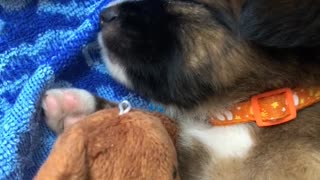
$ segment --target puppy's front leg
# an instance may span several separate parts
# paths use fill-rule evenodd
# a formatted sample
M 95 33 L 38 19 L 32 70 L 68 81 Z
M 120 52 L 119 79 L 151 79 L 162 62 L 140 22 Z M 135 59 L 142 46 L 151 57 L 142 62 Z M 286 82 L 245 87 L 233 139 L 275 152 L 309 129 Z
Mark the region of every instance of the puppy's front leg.
M 56 133 L 58 134 L 62 133 L 64 129 L 69 127 L 87 116 L 101 109 L 115 107 L 116 104 L 96 96 L 83 89 L 68 88 L 66 89 L 53 89 L 46 91 L 45 95 L 42 100 L 42 107 L 44 111 L 47 125 Z

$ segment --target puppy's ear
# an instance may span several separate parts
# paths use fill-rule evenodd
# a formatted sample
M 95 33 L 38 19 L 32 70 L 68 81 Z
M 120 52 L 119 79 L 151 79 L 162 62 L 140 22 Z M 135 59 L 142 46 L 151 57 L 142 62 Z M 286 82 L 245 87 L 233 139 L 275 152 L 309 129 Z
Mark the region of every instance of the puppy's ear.
M 320 0 L 247 0 L 243 5 L 241 9 L 238 28 L 241 38 L 255 42 L 262 45 L 281 48 L 300 47 L 314 47 L 320 45 Z

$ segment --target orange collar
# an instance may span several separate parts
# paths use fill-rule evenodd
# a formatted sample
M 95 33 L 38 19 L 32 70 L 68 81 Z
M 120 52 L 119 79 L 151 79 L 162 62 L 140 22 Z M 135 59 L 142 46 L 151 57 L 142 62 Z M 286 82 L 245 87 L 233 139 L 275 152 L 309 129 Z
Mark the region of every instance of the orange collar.
M 211 124 L 215 126 L 220 126 L 251 122 L 255 122 L 259 127 L 263 127 L 276 125 L 284 123 L 295 119 L 297 115 L 297 111 L 319 102 L 320 102 L 320 87 L 314 87 L 312 88 L 300 88 L 292 89 L 288 88 L 280 89 L 252 96 L 250 100 L 242 102 L 236 105 L 230 109 L 225 111 L 221 113 L 216 114 L 211 120 Z

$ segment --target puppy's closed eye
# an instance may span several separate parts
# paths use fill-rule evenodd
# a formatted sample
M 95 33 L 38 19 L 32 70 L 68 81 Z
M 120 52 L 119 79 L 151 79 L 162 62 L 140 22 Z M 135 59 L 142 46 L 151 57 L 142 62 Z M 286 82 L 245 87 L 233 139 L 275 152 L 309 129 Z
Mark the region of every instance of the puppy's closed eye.
M 318 0 L 247 0 L 243 6 L 240 14 L 239 31 L 242 38 L 256 42 L 256 43 L 268 46 L 281 48 L 302 47 L 314 47 L 320 45 L 320 1 Z

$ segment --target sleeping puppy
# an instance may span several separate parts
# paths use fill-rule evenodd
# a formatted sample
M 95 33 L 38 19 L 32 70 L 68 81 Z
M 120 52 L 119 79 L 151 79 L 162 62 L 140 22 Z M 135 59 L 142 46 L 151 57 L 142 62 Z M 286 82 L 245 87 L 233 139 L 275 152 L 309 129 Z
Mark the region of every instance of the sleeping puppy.
M 225 180 L 296 179 L 320 179 L 320 104 L 317 103 L 298 112 L 297 117 L 292 121 L 270 127 L 259 127 L 255 122 L 239 123 L 228 125 L 212 125 L 211 121 L 213 116 L 222 121 L 231 120 L 233 115 L 229 113 L 222 114 L 225 110 L 264 92 L 285 88 L 308 88 L 320 86 L 320 58 L 319 53 L 320 31 L 320 1 L 306 0 L 177 0 L 168 1 L 162 0 L 141 0 L 137 1 L 120 1 L 112 3 L 101 14 L 101 31 L 98 38 L 101 48 L 103 58 L 110 73 L 116 80 L 155 102 L 165 106 L 167 114 L 178 120 L 182 130 L 179 147 L 180 173 L 183 179 L 210 180 L 219 179 Z M 58 133 L 89 114 L 101 109 L 110 107 L 114 105 L 84 90 L 76 89 L 54 89 L 47 91 L 43 103 L 48 126 Z M 294 98 L 295 103 L 299 103 L 299 99 Z

